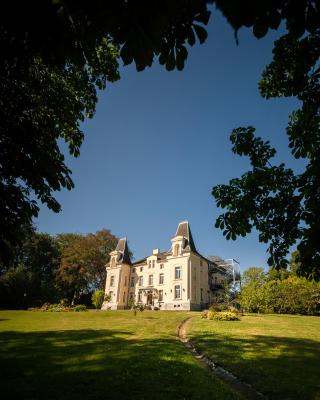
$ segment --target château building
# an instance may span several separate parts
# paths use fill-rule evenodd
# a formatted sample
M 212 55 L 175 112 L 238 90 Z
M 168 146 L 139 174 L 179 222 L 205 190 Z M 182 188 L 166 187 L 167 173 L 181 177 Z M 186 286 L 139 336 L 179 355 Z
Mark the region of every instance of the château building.
M 232 278 L 226 269 L 222 268 L 216 262 L 205 257 L 198 252 L 195 246 L 188 221 L 182 221 L 178 226 L 176 233 L 171 239 L 171 246 L 169 250 L 164 252 L 154 249 L 150 255 L 136 262 L 132 262 L 130 256 L 126 238 L 120 239 L 115 250 L 110 253 L 110 261 L 106 266 L 107 273 L 105 291 L 110 300 L 104 302 L 102 309 L 126 309 L 132 303 L 139 303 L 152 308 L 157 307 L 163 310 L 199 310 L 205 307 L 213 301 L 216 290 L 226 281 L 230 282 Z

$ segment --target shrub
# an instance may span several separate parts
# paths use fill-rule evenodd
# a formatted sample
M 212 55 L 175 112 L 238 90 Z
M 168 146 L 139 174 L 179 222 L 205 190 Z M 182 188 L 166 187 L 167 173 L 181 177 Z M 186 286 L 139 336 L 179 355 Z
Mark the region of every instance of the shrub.
M 72 311 L 72 308 L 69 307 L 62 304 L 63 303 L 53 304 L 46 303 L 41 307 L 40 311 L 47 312 L 65 312 Z
M 73 310 L 76 312 L 79 312 L 88 311 L 87 307 L 84 305 L 78 304 L 80 305 L 76 305 Z
M 240 319 L 236 313 L 229 311 L 211 311 L 209 310 L 208 312 L 204 312 L 201 314 L 201 318 L 206 318 L 210 320 L 232 321 L 235 321 Z
M 96 309 L 101 309 L 103 303 L 105 298 L 105 294 L 103 290 L 96 290 L 92 295 L 91 299 L 93 304 L 94 305 Z
M 154 307 L 153 310 L 155 311 L 159 311 L 159 307 Z
M 233 306 L 229 306 L 227 311 L 228 311 L 237 315 L 241 314 L 240 313 L 240 310 L 237 308 Z
M 214 317 L 217 312 L 213 311 L 208 311 L 207 314 L 207 319 L 211 320 L 215 318 Z
M 239 317 L 235 313 L 228 311 L 220 311 L 222 312 L 218 312 L 214 313 L 213 318 L 213 319 L 223 321 L 235 321 L 239 320 Z
M 208 315 L 208 311 L 206 310 L 201 313 L 201 318 L 203 319 L 207 319 L 208 317 L 207 313 Z
M 320 315 L 320 283 L 301 278 L 294 276 L 290 276 L 285 279 L 274 279 L 263 282 L 258 285 L 254 283 L 250 282 L 242 288 L 239 298 L 242 308 L 249 312 L 297 314 L 312 315 Z

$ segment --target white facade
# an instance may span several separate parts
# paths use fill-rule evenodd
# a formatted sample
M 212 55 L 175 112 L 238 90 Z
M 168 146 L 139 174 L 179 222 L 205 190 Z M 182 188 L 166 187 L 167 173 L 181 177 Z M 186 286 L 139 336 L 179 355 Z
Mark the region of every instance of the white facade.
M 214 285 L 211 284 L 214 278 L 217 283 L 217 278 L 210 273 L 213 263 L 198 253 L 195 247 L 188 222 L 184 221 L 179 224 L 176 234 L 171 240 L 171 247 L 169 251 L 161 252 L 157 249 L 153 250 L 152 254 L 137 262 L 131 263 L 126 238 L 120 239 L 116 249 L 110 253 L 110 261 L 106 267 L 107 274 L 105 292 L 110 297 L 110 301 L 104 303 L 102 309 L 127 309 L 132 302 L 158 308 L 162 310 L 199 310 L 205 307 L 212 301 Z

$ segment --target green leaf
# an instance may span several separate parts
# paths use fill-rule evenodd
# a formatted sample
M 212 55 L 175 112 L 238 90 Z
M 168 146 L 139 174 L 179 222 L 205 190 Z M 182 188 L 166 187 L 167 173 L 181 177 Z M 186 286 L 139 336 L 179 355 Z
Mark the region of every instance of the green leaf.
M 208 35 L 206 30 L 201 26 L 199 25 L 193 24 L 193 26 L 194 28 L 200 43 L 200 44 L 204 43 L 207 38 Z

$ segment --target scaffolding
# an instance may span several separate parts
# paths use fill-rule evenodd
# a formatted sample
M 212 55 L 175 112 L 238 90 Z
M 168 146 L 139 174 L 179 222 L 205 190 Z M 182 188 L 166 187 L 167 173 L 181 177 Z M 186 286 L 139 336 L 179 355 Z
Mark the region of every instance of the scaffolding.
M 217 256 L 209 256 L 208 259 L 213 263 L 210 268 L 212 273 L 217 272 L 225 276 L 228 283 L 231 284 L 234 290 L 241 289 L 241 282 L 240 263 L 236 259 L 232 258 L 224 260 Z

